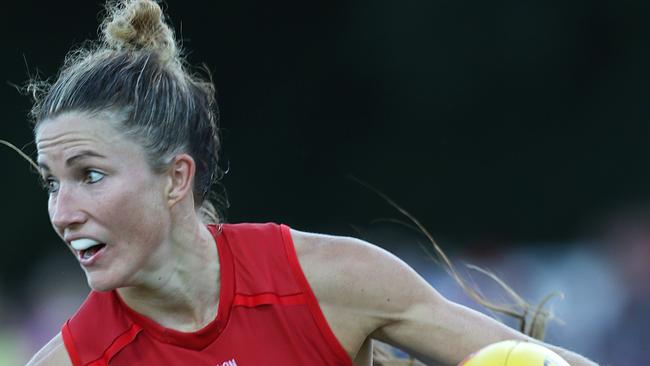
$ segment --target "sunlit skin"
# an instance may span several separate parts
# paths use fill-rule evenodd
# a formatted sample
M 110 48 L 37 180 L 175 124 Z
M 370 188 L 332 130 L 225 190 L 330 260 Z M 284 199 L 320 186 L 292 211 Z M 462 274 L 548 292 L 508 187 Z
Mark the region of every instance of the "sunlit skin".
M 143 313 L 152 313 L 153 318 L 170 319 L 160 323 L 188 330 L 198 329 L 214 318 L 217 304 L 218 261 L 213 260 L 217 255 L 214 241 L 205 227 L 194 214 L 191 187 L 194 166 L 191 158 L 185 154 L 177 158 L 168 172 L 160 173 L 153 172 L 140 145 L 126 138 L 113 127 L 116 122 L 111 120 L 110 115 L 91 116 L 81 113 L 66 113 L 41 123 L 36 133 L 38 161 L 45 186 L 49 193 L 48 212 L 54 229 L 78 259 L 80 254 L 69 246 L 70 239 L 91 238 L 107 245 L 91 266 L 82 266 L 91 289 L 102 291 L 117 289 L 127 304 Z M 203 271 L 206 284 L 199 295 L 195 293 L 204 282 L 193 277 Z M 165 317 L 166 312 L 174 313 L 175 317 Z M 206 253 L 215 255 L 207 260 Z
M 41 123 L 36 134 L 38 160 L 49 194 L 48 210 L 54 229 L 68 245 L 71 238 L 88 237 L 106 244 L 105 252 L 91 265 L 83 266 L 91 288 L 102 291 L 116 289 L 129 307 L 166 327 L 187 332 L 199 329 L 216 317 L 219 294 L 219 261 L 214 240 L 197 213 L 193 198 L 192 186 L 195 169 L 194 160 L 185 153 L 172 157 L 167 171 L 159 173 L 152 171 L 142 148 L 112 127 L 117 123 L 110 115 L 92 116 L 81 113 L 67 113 Z M 300 263 L 331 329 L 356 366 L 371 365 L 371 349 L 369 339 L 374 338 L 408 349 L 437 364 L 455 365 L 469 354 L 489 344 L 506 339 L 533 340 L 484 315 L 446 300 L 412 269 L 393 255 L 375 246 L 356 239 L 308 233 L 292 230 L 291 234 Z M 27 365 L 67 365 L 71 363 L 59 333 Z M 557 347 L 549 346 L 575 366 L 595 365 L 582 357 Z

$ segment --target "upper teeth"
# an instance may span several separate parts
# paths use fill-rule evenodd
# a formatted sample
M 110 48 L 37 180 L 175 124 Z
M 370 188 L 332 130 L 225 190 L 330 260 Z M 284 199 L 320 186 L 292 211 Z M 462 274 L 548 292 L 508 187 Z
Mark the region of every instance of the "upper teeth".
M 79 239 L 71 241 L 71 246 L 76 250 L 84 250 L 96 245 L 101 244 L 95 240 L 86 238 L 81 238 L 83 239 Z

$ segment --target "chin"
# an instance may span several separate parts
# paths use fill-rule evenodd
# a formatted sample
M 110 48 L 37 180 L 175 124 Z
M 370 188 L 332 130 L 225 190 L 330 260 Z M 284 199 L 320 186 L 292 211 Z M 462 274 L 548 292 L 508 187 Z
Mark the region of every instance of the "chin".
M 113 278 L 107 273 L 103 273 L 99 271 L 97 272 L 86 272 L 87 282 L 90 288 L 95 291 L 104 292 L 114 290 L 118 288 L 123 286 L 120 281 Z

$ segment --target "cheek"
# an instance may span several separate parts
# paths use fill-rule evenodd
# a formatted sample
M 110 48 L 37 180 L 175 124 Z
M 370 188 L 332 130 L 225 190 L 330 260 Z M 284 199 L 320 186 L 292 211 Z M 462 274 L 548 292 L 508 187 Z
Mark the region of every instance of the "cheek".
M 54 213 L 54 209 L 55 205 L 54 199 L 52 195 L 49 195 L 47 203 L 47 207 L 48 213 L 50 220 L 52 219 Z
M 59 229 L 54 223 L 53 219 L 54 217 L 56 204 L 55 199 L 53 195 L 49 195 L 47 203 L 47 207 L 48 215 L 50 222 L 51 226 L 53 227 L 55 232 L 62 237 L 63 237 L 63 233 L 59 231 Z
M 132 181 L 123 189 L 116 190 L 119 194 L 106 196 L 104 202 L 100 202 L 99 206 L 104 213 L 104 217 L 112 230 L 120 230 L 115 233 L 122 241 L 144 245 L 148 243 L 155 243 L 158 239 L 159 228 L 164 226 L 169 215 L 164 203 L 162 191 L 158 185 L 144 182 L 136 182 Z

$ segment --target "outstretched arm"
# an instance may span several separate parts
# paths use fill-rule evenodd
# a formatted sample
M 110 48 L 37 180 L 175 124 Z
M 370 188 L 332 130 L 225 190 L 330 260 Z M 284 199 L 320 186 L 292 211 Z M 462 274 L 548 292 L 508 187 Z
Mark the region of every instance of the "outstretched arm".
M 368 336 L 396 346 L 424 357 L 428 360 L 454 366 L 468 355 L 489 344 L 508 339 L 532 341 L 543 344 L 483 314 L 445 299 L 410 267 L 397 257 L 380 248 L 356 239 L 292 232 L 298 249 L 302 248 L 301 264 L 334 331 L 345 348 L 354 354 L 354 343 L 359 343 L 345 328 L 350 326 L 350 319 L 354 319 L 354 328 L 369 330 Z M 596 364 L 579 355 L 555 346 L 544 344 L 558 353 L 573 366 L 592 366 Z M 348 319 L 343 325 L 336 319 Z M 345 313 L 355 314 L 349 318 Z

